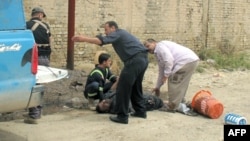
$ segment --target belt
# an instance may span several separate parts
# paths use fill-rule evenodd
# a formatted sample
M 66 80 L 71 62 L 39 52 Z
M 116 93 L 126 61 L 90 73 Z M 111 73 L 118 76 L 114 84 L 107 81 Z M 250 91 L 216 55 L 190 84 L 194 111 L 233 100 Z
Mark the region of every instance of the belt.
M 141 52 L 139 52 L 132 56 L 131 58 L 133 58 L 141 54 L 146 54 L 148 52 L 143 51 Z
M 133 55 L 124 62 L 126 62 L 138 56 L 139 55 L 148 53 L 146 51 L 142 51 L 140 52 L 139 52 Z
M 37 47 L 46 47 L 50 46 L 50 44 L 37 44 Z

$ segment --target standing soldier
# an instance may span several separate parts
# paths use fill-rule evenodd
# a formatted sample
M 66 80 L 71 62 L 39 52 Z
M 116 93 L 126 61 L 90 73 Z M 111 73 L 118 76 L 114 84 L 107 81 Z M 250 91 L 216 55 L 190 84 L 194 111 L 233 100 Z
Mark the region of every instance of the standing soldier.
M 33 36 L 34 34 L 35 41 L 38 47 L 39 63 L 39 65 L 49 66 L 50 57 L 51 51 L 51 45 L 50 47 L 51 37 L 50 28 L 48 24 L 42 21 L 42 19 L 46 17 L 44 10 L 39 7 L 36 7 L 32 9 L 32 13 L 31 14 L 32 18 L 26 23 L 28 29 L 31 29 L 33 32 Z
M 42 19 L 46 17 L 46 15 L 43 9 L 39 7 L 35 7 L 34 9 L 33 7 L 31 14 L 32 18 L 28 21 L 26 23 L 27 29 L 31 29 L 33 33 L 35 40 L 36 43 L 38 47 L 38 52 L 39 60 L 38 64 L 40 65 L 49 66 L 50 56 L 51 52 L 51 48 L 50 44 L 51 40 L 51 35 L 48 24 L 42 21 Z M 41 118 L 41 116 L 42 106 L 40 105 L 36 107 L 29 108 L 29 112 L 28 115 L 24 116 L 26 117 L 24 121 L 26 123 L 33 124 L 37 124 L 37 119 Z

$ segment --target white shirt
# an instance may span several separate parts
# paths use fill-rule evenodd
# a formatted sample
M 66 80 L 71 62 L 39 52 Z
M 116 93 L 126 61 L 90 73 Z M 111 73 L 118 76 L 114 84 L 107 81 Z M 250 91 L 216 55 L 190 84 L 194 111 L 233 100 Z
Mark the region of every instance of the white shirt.
M 170 75 L 175 73 L 176 72 L 186 64 L 192 62 L 199 60 L 199 57 L 190 49 L 179 44 L 169 41 L 162 41 L 157 43 L 154 52 L 155 56 L 158 62 L 159 69 L 159 73 L 157 82 L 156 87 L 159 89 L 162 84 L 162 80 L 163 76 L 169 77 Z

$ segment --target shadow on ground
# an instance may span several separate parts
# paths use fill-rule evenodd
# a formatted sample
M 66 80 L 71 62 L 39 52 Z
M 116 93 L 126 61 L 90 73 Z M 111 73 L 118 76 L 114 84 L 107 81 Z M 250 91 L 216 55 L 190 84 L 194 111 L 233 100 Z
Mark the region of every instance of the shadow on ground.
M 24 138 L 15 134 L 1 130 L 0 131 L 0 141 L 26 141 L 28 140 Z

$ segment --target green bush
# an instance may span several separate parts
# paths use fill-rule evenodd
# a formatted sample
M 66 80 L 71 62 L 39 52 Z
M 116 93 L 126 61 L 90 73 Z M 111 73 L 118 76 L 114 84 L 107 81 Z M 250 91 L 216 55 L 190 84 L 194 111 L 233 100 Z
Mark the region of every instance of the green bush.
M 208 61 L 206 60 L 210 59 L 214 60 L 215 63 L 209 64 L 211 65 L 217 69 L 250 69 L 250 63 L 249 59 L 250 55 L 245 52 L 237 52 L 235 51 L 227 52 L 219 50 L 205 49 L 204 49 L 200 51 L 199 50 L 198 54 L 201 60 Z

